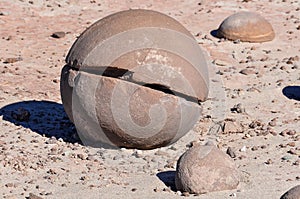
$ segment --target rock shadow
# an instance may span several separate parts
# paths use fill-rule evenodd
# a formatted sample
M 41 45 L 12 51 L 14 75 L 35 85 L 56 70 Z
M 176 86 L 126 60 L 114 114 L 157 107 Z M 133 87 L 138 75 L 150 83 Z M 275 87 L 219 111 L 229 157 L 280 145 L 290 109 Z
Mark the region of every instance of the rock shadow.
M 213 30 L 210 32 L 211 36 L 215 37 L 216 38 L 220 39 L 223 37 L 218 36 L 218 30 L 216 29 L 214 30 Z
M 11 104 L 5 106 L 0 109 L 0 115 L 3 116 L 3 120 L 8 121 L 18 126 L 31 129 L 32 131 L 44 136 L 49 137 L 62 138 L 64 141 L 73 143 L 77 142 L 80 143 L 74 124 L 69 120 L 64 110 L 63 105 L 55 102 L 47 101 L 37 101 L 33 100 L 31 101 L 24 101 L 18 102 Z
M 175 176 L 176 172 L 174 171 L 163 171 L 165 172 L 161 172 L 156 175 L 163 183 L 173 191 L 178 191 L 176 190 L 175 181 Z
M 287 98 L 296 100 L 300 101 L 300 86 L 287 86 L 282 90 L 283 96 L 284 94 Z

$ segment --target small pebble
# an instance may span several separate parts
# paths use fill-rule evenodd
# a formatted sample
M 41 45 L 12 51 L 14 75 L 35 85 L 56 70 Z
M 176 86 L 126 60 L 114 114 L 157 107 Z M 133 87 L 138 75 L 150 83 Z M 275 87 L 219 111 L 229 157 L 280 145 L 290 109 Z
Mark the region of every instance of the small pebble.
M 269 122 L 269 126 L 273 126 L 272 127 L 276 126 L 277 119 L 275 118 L 273 119 Z
M 29 193 L 29 195 L 28 199 L 43 199 L 43 198 L 32 193 Z
M 287 132 L 287 135 L 295 135 L 296 133 L 296 131 L 295 130 L 291 130 Z
M 249 127 L 253 129 L 259 127 L 263 125 L 263 123 L 261 121 L 257 120 L 253 121 L 249 124 Z
M 189 192 L 183 192 L 182 195 L 186 197 L 189 197 L 190 196 Z
M 277 136 L 277 134 L 274 130 L 270 130 L 270 134 L 274 135 L 272 136 Z
M 230 147 L 228 147 L 226 152 L 231 158 L 235 158 L 236 156 L 236 155 L 232 148 Z
M 241 43 L 240 39 L 236 39 L 238 40 L 234 40 L 233 43 L 236 44 L 240 44 Z
M 51 36 L 51 37 L 56 38 L 63 38 L 65 36 L 65 32 L 59 31 L 61 32 L 54 32 Z
M 8 183 L 4 185 L 7 187 L 15 187 L 14 183 Z
M 82 159 L 80 160 L 85 160 L 87 158 L 84 154 L 80 153 L 81 154 L 77 154 L 77 158 Z
M 244 146 L 239 150 L 242 152 L 246 152 L 246 148 L 247 150 L 246 146 Z
M 254 146 L 250 149 L 253 151 L 259 150 L 258 149 L 258 147 L 256 146 Z
M 231 112 L 242 113 L 246 112 L 245 111 L 245 108 L 243 107 L 241 103 L 235 105 L 233 106 L 235 107 L 231 108 Z
M 236 197 L 236 193 L 233 193 L 228 196 L 232 197 Z
M 256 74 L 257 72 L 251 69 L 244 69 L 240 71 L 241 74 L 246 75 Z
M 176 194 L 180 196 L 182 195 L 182 192 L 181 191 L 177 191 Z
M 298 166 L 300 165 L 300 159 L 296 160 L 293 164 L 293 165 Z
M 260 148 L 263 149 L 267 148 L 267 146 L 265 145 L 261 145 Z
M 22 57 L 17 57 L 15 58 L 6 58 L 3 63 L 5 64 L 14 63 L 20 61 L 24 60 L 23 59 Z
M 268 165 L 273 163 L 274 162 L 270 159 L 268 159 L 265 163 Z
M 136 188 L 132 188 L 131 191 L 134 192 L 138 190 Z
M 296 133 L 296 131 L 294 130 L 290 130 L 286 129 L 279 134 L 282 136 L 291 135 L 295 135 Z
M 166 192 L 171 192 L 171 190 L 168 186 L 167 188 L 163 188 L 163 191 Z M 181 193 L 180 190 L 179 192 Z
M 293 155 L 298 155 L 298 152 L 293 148 L 292 148 L 287 152 Z

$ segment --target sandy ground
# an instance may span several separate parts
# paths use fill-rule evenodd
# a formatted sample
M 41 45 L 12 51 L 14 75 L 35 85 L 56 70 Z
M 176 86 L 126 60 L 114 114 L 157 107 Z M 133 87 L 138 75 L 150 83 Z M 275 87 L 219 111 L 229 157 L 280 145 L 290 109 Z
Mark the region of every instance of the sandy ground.
M 203 143 L 212 139 L 224 152 L 230 146 L 237 156 L 233 158 L 241 176 L 241 182 L 236 190 L 209 193 L 197 196 L 192 195 L 188 197 L 196 198 L 278 198 L 288 189 L 300 183 L 300 40 L 300 0 L 279 0 L 171 1 L 93 1 L 65 0 L 59 1 L 0 0 L 0 74 L 0 148 L 0 197 L 9 198 L 180 198 L 182 193 L 174 191 L 174 174 L 177 159 L 189 146 L 192 141 Z M 173 17 L 182 23 L 195 37 L 205 53 L 210 67 L 211 85 L 209 101 L 203 103 L 204 115 L 194 129 L 172 146 L 146 151 L 121 149 L 115 150 L 92 148 L 78 144 L 74 126 L 68 119 L 61 104 L 59 86 L 61 68 L 65 63 L 64 59 L 72 44 L 83 30 L 97 20 L 111 13 L 130 8 L 144 8 L 160 11 Z M 242 10 L 258 12 L 271 22 L 277 36 L 273 41 L 265 43 L 250 43 L 226 41 L 213 37 L 210 32 L 218 28 L 219 24 L 229 15 Z M 20 108 L 28 110 L 31 114 L 29 121 L 22 121 L 16 116 Z M 53 38 L 51 33 L 62 31 L 67 34 L 61 38 Z M 241 74 L 240 70 L 249 69 L 247 74 Z M 220 125 L 225 127 L 224 131 L 219 130 Z

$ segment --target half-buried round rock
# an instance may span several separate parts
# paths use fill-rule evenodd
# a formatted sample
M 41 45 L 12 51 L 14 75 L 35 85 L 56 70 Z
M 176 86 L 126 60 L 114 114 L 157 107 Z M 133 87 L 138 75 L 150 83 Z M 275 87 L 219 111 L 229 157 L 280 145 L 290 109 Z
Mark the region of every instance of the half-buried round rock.
M 175 181 L 176 187 L 179 190 L 190 193 L 201 194 L 209 192 L 225 190 L 229 190 L 237 188 L 239 181 L 239 177 L 238 172 L 232 160 L 226 154 L 221 151 L 216 147 L 212 145 L 196 145 L 189 149 L 182 155 L 178 161 L 177 165 Z
M 222 22 L 217 31 L 217 36 L 221 38 L 225 38 L 229 40 L 238 40 L 248 42 L 263 42 L 270 41 L 274 39 L 275 35 L 274 31 L 270 23 L 264 18 L 258 14 L 253 12 L 248 12 L 242 11 L 244 12 L 239 12 L 228 17 Z

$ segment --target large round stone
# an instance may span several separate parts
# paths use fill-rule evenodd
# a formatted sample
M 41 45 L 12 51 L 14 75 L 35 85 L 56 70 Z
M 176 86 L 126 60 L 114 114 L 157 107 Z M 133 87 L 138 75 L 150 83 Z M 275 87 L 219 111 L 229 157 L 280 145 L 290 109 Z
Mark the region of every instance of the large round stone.
M 289 190 L 280 197 L 280 199 L 300 199 L 300 185 L 298 185 L 294 187 Z
M 237 40 L 249 42 L 263 42 L 270 41 L 274 39 L 275 35 L 274 31 L 270 23 L 264 18 L 257 13 L 249 12 L 239 12 L 228 17 L 222 22 L 217 31 L 217 36 L 225 38 L 231 40 Z
M 201 107 L 197 102 L 206 100 L 208 93 L 208 75 L 206 62 L 199 46 L 194 38 L 179 22 L 168 16 L 158 12 L 138 9 L 119 12 L 104 18 L 96 22 L 80 35 L 71 48 L 66 59 L 67 65 L 62 69 L 61 80 L 61 94 L 64 107 L 66 112 L 75 125 L 78 133 L 84 144 L 99 147 L 106 147 L 113 146 L 133 148 L 148 149 L 164 146 L 173 143 L 188 132 L 197 121 L 201 113 Z
M 199 194 L 216 191 L 235 189 L 239 185 L 239 175 L 237 170 L 232 160 L 226 154 L 221 151 L 216 147 L 212 145 L 196 145 L 188 150 L 182 155 L 178 161 L 177 165 L 175 181 L 176 187 L 179 190 L 191 193 Z

